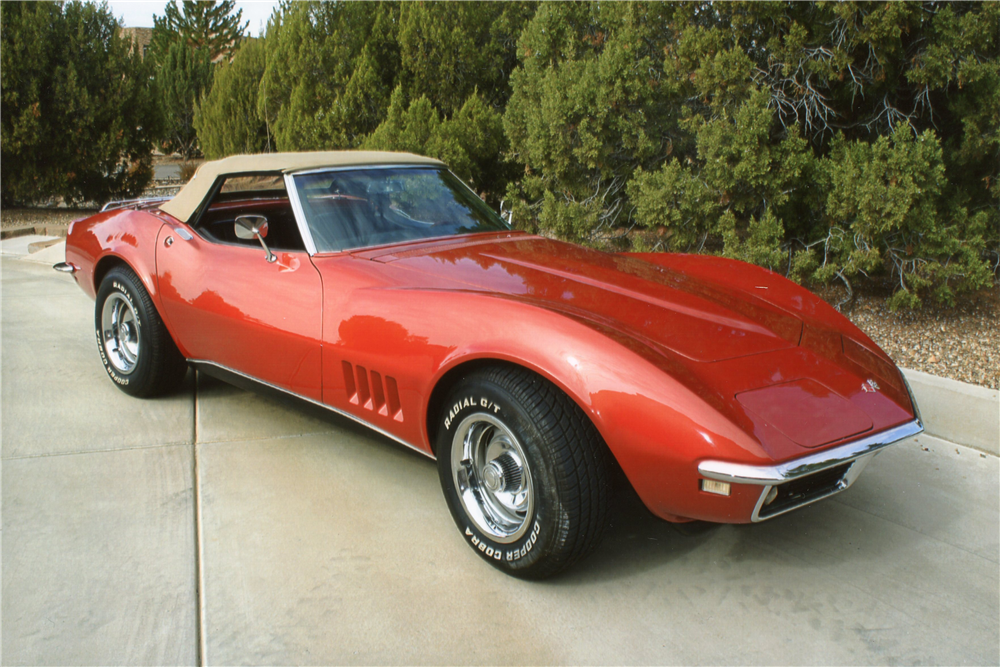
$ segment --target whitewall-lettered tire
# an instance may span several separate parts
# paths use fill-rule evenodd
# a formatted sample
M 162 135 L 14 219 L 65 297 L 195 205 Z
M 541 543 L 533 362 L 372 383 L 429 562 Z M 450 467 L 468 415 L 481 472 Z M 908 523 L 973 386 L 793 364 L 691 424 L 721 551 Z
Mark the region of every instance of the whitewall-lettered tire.
M 182 381 L 187 369 L 186 363 L 166 329 L 142 283 L 132 270 L 126 266 L 116 266 L 107 273 L 98 289 L 95 307 L 95 328 L 100 358 L 109 377 L 123 391 L 135 397 L 147 397 L 165 393 L 175 388 Z
M 472 548 L 495 567 L 518 577 L 538 579 L 560 572 L 590 553 L 598 544 L 606 526 L 613 490 L 613 460 L 599 434 L 581 409 L 554 385 L 528 370 L 513 366 L 499 365 L 478 370 L 456 382 L 443 405 L 437 427 L 436 452 L 443 491 L 456 524 Z

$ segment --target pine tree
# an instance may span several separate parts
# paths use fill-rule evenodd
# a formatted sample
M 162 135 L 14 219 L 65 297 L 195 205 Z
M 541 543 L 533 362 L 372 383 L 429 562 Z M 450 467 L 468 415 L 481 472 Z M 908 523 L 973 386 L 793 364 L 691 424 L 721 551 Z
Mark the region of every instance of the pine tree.
M 193 50 L 200 50 L 207 53 L 210 61 L 215 62 L 222 58 L 229 59 L 239 44 L 249 23 L 242 21 L 242 10 L 235 10 L 235 0 L 183 0 L 183 11 L 174 0 L 166 5 L 164 17 L 154 16 L 154 25 L 150 51 L 156 59 L 165 57 L 172 43 L 181 41 Z

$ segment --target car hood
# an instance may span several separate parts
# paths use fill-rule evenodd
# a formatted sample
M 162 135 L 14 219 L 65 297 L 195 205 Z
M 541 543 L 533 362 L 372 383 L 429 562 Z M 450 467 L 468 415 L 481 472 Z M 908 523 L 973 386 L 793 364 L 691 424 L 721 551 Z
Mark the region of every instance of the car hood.
M 451 286 L 518 298 L 617 330 L 656 349 L 665 350 L 694 362 L 713 362 L 790 348 L 798 344 L 802 331 L 802 321 L 790 313 L 749 294 L 624 255 L 612 255 L 545 238 L 517 235 L 502 239 L 492 238 L 459 242 L 423 244 L 390 250 L 361 253 L 365 258 L 408 268 L 425 275 L 430 287 Z
M 757 441 L 774 460 L 784 460 L 810 450 L 883 429 L 913 418 L 904 383 L 894 364 L 864 334 L 822 300 L 774 273 L 746 264 L 714 257 L 682 255 L 613 255 L 521 233 L 433 241 L 358 252 L 353 255 L 398 269 L 397 284 L 416 288 L 478 292 L 529 303 L 589 324 L 644 356 Z

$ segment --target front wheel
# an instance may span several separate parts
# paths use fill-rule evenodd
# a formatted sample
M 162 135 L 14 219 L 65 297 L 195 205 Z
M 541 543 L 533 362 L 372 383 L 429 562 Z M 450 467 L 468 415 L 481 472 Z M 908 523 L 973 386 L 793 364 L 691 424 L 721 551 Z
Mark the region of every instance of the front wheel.
M 117 266 L 108 272 L 98 289 L 95 307 L 95 327 L 98 347 L 102 363 L 111 380 L 124 392 L 137 397 L 148 397 L 168 392 L 180 383 L 187 370 L 186 362 L 172 340 L 141 281 L 132 270 L 124 266 Z
M 560 572 L 590 553 L 597 546 L 605 530 L 612 493 L 612 458 L 598 432 L 577 405 L 551 383 L 525 369 L 498 366 L 480 370 L 460 380 L 449 394 L 439 419 L 436 446 L 440 480 L 451 513 L 463 535 L 480 556 L 496 567 L 517 577 L 539 579 Z

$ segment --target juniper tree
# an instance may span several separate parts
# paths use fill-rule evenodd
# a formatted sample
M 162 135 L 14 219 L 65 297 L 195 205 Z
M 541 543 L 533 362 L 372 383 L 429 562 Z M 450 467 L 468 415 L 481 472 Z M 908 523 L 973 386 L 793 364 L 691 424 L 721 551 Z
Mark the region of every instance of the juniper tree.
M 215 72 L 211 89 L 195 107 L 194 123 L 202 151 L 207 158 L 216 159 L 230 155 L 259 153 L 273 150 L 266 122 L 258 107 L 258 96 L 266 62 L 265 45 L 260 40 L 250 40 L 243 43 L 230 63 L 222 63 Z
M 520 67 L 512 75 L 513 93 L 503 118 L 514 157 L 525 167 L 525 176 L 509 190 L 522 223 L 595 244 L 719 252 L 759 263 L 801 279 L 827 280 L 880 275 L 895 281 L 900 292 L 893 305 L 917 305 L 923 292 L 946 301 L 956 292 L 988 285 L 987 255 L 1000 239 L 997 174 L 1000 163 L 1000 44 L 1000 7 L 994 4 L 935 4 L 695 3 L 671 4 L 544 4 L 523 32 L 519 44 Z M 847 210 L 831 204 L 835 199 L 901 195 L 902 182 L 925 182 L 924 198 L 908 202 L 901 218 L 890 216 L 876 226 L 869 209 Z M 858 167 L 865 158 L 884 173 Z
M 415 99 L 423 94 L 442 113 L 449 117 L 460 109 L 474 92 L 488 104 L 499 110 L 504 108 L 510 93 L 508 79 L 516 64 L 516 41 L 527 21 L 535 12 L 535 2 L 493 2 L 471 1 L 451 3 L 402 3 L 400 10 L 399 44 L 403 83 L 410 98 Z
M 401 86 L 394 91 L 386 119 L 365 141 L 362 147 L 369 150 L 405 151 L 437 158 L 445 162 L 455 174 L 464 180 L 479 193 L 486 195 L 491 204 L 498 205 L 506 182 L 510 176 L 506 170 L 510 168 L 496 159 L 506 148 L 500 115 L 474 91 L 452 118 L 443 118 L 425 95 L 407 105 Z
M 356 147 L 384 118 L 399 70 L 397 38 L 399 7 L 394 3 L 332 3 L 298 2 L 285 5 L 269 24 L 266 39 L 266 68 L 260 84 L 259 109 L 268 122 L 279 150 L 318 150 Z
M 97 201 L 139 195 L 150 180 L 152 140 L 159 134 L 161 121 L 151 88 L 148 68 L 119 34 L 119 25 L 105 5 L 76 2 L 0 2 L 2 81 L 2 137 L 0 147 L 2 166 L 2 197 L 4 205 L 35 202 L 59 195 L 70 202 Z
M 165 118 L 164 146 L 171 152 L 178 152 L 188 159 L 198 152 L 198 138 L 194 123 L 196 102 L 211 85 L 214 69 L 207 51 L 191 48 L 185 43 L 178 41 L 170 45 L 166 54 L 162 56 L 156 75 L 156 86 Z

